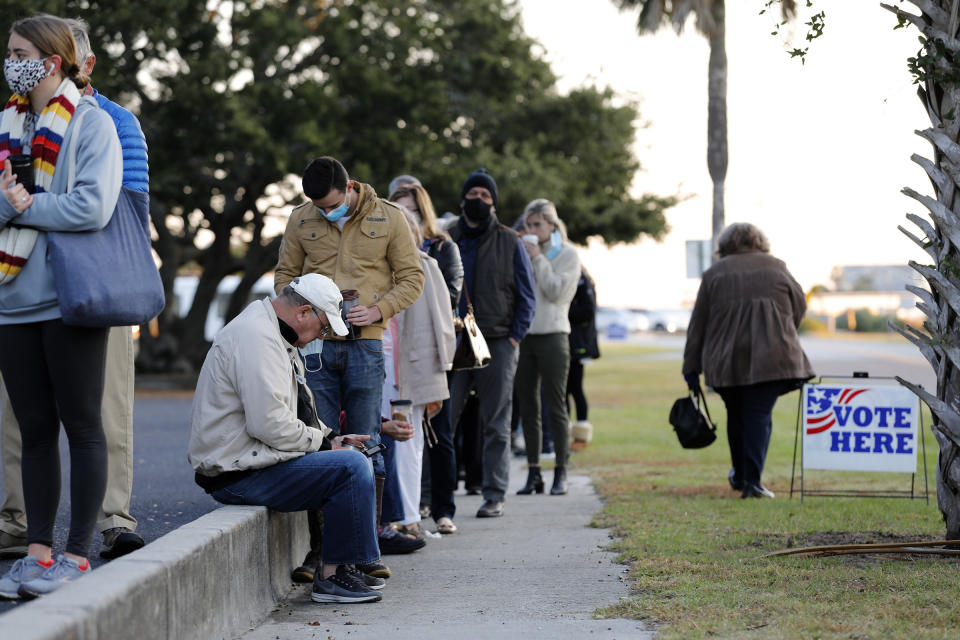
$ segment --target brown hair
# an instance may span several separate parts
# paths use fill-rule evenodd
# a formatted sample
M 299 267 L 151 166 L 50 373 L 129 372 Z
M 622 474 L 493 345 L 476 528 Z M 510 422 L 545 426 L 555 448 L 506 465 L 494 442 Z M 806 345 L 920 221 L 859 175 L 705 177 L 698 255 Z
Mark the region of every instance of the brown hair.
M 39 50 L 42 56 L 59 55 L 62 61 L 61 73 L 72 80 L 79 90 L 90 84 L 90 78 L 82 73 L 77 62 L 76 44 L 70 24 L 65 20 L 49 14 L 39 14 L 19 20 L 13 24 L 10 31 L 28 40 Z
M 759 252 L 769 253 L 770 249 L 769 241 L 760 229 L 749 223 L 740 222 L 729 224 L 721 233 L 718 239 L 717 253 L 719 257 L 742 253 Z
M 438 228 L 436 214 L 430 196 L 422 185 L 414 184 L 405 184 L 395 189 L 388 199 L 394 202 L 398 199 L 409 195 L 414 198 L 420 213 L 422 235 L 427 239 L 434 239 L 439 238 L 449 240 L 449 236 Z

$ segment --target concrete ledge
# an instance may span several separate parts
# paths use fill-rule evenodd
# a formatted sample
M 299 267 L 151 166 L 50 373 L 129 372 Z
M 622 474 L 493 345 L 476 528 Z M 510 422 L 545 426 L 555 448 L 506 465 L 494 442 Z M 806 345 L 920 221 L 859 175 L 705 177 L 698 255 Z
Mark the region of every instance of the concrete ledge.
M 263 507 L 225 506 L 173 531 L 133 553 L 113 561 L 51 595 L 20 606 L 2 616 L 3 637 L 25 640 L 93 640 L 105 638 L 134 638 L 144 640 L 233 638 L 259 624 L 291 586 L 289 571 L 300 562 L 310 543 L 305 512 L 287 513 L 272 512 Z

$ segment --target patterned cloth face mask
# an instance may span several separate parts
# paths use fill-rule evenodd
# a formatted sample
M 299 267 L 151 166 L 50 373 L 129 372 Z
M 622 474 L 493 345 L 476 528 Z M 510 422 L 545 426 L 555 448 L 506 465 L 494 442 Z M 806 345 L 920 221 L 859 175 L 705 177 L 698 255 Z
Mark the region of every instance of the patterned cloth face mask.
M 9 87 L 17 95 L 26 96 L 45 78 L 50 75 L 45 66 L 46 58 L 42 59 L 30 59 L 12 60 L 8 59 L 4 61 L 4 76 Z

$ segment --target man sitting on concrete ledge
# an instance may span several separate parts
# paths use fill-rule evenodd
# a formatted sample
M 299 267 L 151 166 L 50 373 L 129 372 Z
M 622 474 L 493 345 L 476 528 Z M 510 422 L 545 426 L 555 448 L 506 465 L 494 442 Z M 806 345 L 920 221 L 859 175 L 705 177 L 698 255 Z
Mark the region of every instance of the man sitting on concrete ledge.
M 342 603 L 380 601 L 381 596 L 367 581 L 384 581 L 358 573 L 354 565 L 375 563 L 380 559 L 375 524 L 375 498 L 373 466 L 362 452 L 342 447 L 346 443 L 357 444 L 370 436 L 349 435 L 325 438 L 331 431 L 317 420 L 312 398 L 303 381 L 303 363 L 296 349 L 328 334 L 331 327 L 338 336 L 348 332 L 340 316 L 342 297 L 334 282 L 321 274 L 308 274 L 293 280 L 274 301 L 266 299 L 252 303 L 217 334 L 204 362 L 193 401 L 188 459 L 196 472 L 195 481 L 219 502 L 234 505 L 261 505 L 282 512 L 323 509 L 323 567 L 314 577 L 312 597 L 313 601 Z

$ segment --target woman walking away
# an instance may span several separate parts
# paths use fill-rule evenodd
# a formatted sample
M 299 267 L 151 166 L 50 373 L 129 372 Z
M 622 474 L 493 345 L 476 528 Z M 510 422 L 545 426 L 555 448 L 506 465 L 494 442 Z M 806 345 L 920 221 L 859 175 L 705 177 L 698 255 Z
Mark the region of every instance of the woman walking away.
M 0 582 L 0 597 L 31 597 L 46 594 L 85 574 L 90 568 L 87 555 L 105 489 L 107 454 L 100 413 L 103 390 L 107 329 L 66 326 L 61 318 L 53 277 L 46 259 L 47 231 L 74 232 L 102 229 L 108 222 L 118 199 L 122 176 L 121 150 L 113 122 L 92 97 L 80 97 L 89 80 L 78 68 L 74 38 L 69 25 L 58 17 L 40 15 L 15 22 L 10 33 L 3 75 L 14 93 L 0 116 L 0 159 L 3 163 L 0 205 L 0 237 L 12 235 L 4 261 L 0 283 L 0 368 L 22 436 L 22 473 L 27 522 L 28 556 L 17 561 Z M 53 528 L 60 495 L 59 426 L 62 421 L 68 437 L 71 463 L 71 525 L 64 553 L 52 556 Z M 10 155 L 17 159 L 28 153 L 32 162 L 13 171 Z M 76 166 L 75 185 L 68 184 L 69 164 Z
M 800 345 L 797 330 L 806 309 L 804 293 L 783 262 L 769 254 L 769 241 L 759 229 L 749 223 L 734 223 L 724 229 L 718 240 L 718 260 L 704 273 L 688 329 L 682 373 L 689 387 L 694 391 L 699 385 L 699 373 L 703 372 L 706 383 L 717 391 L 725 403 L 728 418 L 727 431 L 732 467 L 727 479 L 733 489 L 742 492 L 742 498 L 775 496 L 760 483 L 772 429 L 772 411 L 778 397 L 801 386 L 814 372 Z
M 516 386 L 529 469 L 527 483 L 517 494 L 541 493 L 545 490 L 540 467 L 540 456 L 542 440 L 541 405 L 541 382 L 544 406 L 552 431 L 555 450 L 555 466 L 551 495 L 567 494 L 566 465 L 569 453 L 569 418 L 566 406 L 566 386 L 570 359 L 569 340 L 570 326 L 568 311 L 576 290 L 581 270 L 578 253 L 566 240 L 566 231 L 553 203 L 545 199 L 537 199 L 528 204 L 524 212 L 526 232 L 523 243 L 534 269 L 536 309 L 531 327 L 521 343 L 516 378 Z

